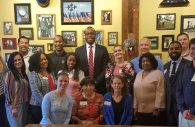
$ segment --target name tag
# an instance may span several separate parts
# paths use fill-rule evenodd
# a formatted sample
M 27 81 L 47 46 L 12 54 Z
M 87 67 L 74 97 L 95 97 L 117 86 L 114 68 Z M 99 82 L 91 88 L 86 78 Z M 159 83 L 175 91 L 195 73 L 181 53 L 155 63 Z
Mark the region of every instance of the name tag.
M 104 105 L 109 106 L 111 105 L 111 102 L 107 101 L 104 101 Z
M 48 80 L 48 78 L 46 77 L 41 77 L 44 79 Z
M 195 74 L 194 74 L 191 80 L 193 82 L 195 82 Z
M 88 104 L 87 101 L 80 101 L 80 105 L 83 106 L 87 105 Z
M 164 70 L 164 74 L 168 71 L 166 70 L 168 69 Z

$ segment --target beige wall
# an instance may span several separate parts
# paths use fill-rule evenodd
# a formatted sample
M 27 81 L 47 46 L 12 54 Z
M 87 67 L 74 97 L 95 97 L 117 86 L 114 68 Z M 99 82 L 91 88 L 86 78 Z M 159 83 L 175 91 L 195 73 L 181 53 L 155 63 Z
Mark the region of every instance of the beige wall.
M 161 47 L 162 39 L 162 35 L 173 34 L 175 35 L 175 40 L 177 35 L 180 31 L 180 21 L 181 15 L 195 15 L 195 1 L 193 0 L 189 0 L 190 2 L 189 6 L 187 7 L 181 7 L 163 8 L 159 8 L 159 5 L 162 0 L 140 0 L 140 15 L 139 20 L 140 18 L 139 25 L 140 23 L 139 32 L 139 37 L 141 38 L 144 36 L 159 36 L 159 46 L 158 50 L 153 50 L 150 52 L 158 53 L 162 53 L 162 58 L 164 63 L 167 62 L 168 54 L 167 52 L 162 52 Z M 156 30 L 156 15 L 159 14 L 164 14 L 166 13 L 176 13 L 176 25 L 175 30 Z
M 47 43 L 52 43 L 52 40 L 39 40 L 37 39 L 36 14 L 55 14 L 56 16 L 56 34 L 61 34 L 61 31 L 68 30 L 76 30 L 77 32 L 77 46 L 81 46 L 83 44 L 82 41 L 82 32 L 88 25 L 61 25 L 61 17 L 60 0 L 50 0 L 50 4 L 48 7 L 44 8 L 40 7 L 37 3 L 36 0 L 0 0 L 0 38 L 1 52 L 1 56 L 4 57 L 6 53 L 13 52 L 13 50 L 3 50 L 2 47 L 2 38 L 18 38 L 19 36 L 19 28 L 33 27 L 34 31 L 34 40 L 30 40 L 30 44 L 35 45 L 44 45 L 45 47 L 45 52 L 48 53 L 47 48 Z M 107 47 L 108 36 L 108 32 L 118 32 L 118 39 L 119 43 L 121 43 L 122 21 L 121 14 L 122 16 L 122 4 L 121 0 L 94 0 L 94 9 L 95 25 L 89 25 L 93 27 L 97 30 L 103 30 L 104 32 L 104 40 L 103 44 Z M 15 25 L 14 10 L 14 3 L 29 3 L 31 4 L 31 8 L 32 24 L 28 25 Z M 112 25 L 101 25 L 101 10 L 112 10 L 112 15 L 113 13 L 112 20 Z M 13 35 L 3 35 L 3 22 L 5 21 L 12 21 L 13 23 Z M 69 52 L 74 51 L 76 47 L 65 47 L 65 50 Z M 112 52 L 112 46 L 108 46 L 109 53 L 110 52 Z

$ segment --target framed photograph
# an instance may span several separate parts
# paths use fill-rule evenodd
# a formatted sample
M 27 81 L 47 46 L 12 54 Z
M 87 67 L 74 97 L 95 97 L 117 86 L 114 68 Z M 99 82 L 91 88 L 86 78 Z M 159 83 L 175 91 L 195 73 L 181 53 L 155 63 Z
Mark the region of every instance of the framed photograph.
M 37 14 L 37 32 L 38 36 L 37 34 L 38 39 L 49 40 L 49 39 L 53 39 L 56 33 L 55 28 L 55 15 L 53 14 Z
M 159 30 L 174 30 L 175 28 L 176 14 L 175 13 L 171 13 L 169 14 L 157 14 L 157 18 L 156 29 Z
M 174 35 L 162 35 L 162 51 L 168 51 L 168 47 L 171 42 L 174 41 Z
M 75 31 L 62 31 L 61 34 L 62 35 L 64 39 L 65 47 L 76 47 L 77 45 L 77 32 Z
M 160 53 L 153 53 L 155 57 L 157 57 L 161 59 L 162 59 L 162 54 Z
M 101 24 L 104 25 L 112 25 L 112 10 L 102 10 L 101 13 Z
M 108 46 L 113 46 L 118 44 L 118 32 L 108 32 Z
M 28 38 L 30 39 L 28 40 L 34 40 L 33 28 L 19 28 L 19 36 L 22 37 L 20 36 L 24 36 Z
M 69 25 L 90 24 L 94 24 L 94 0 L 65 0 L 61 0 L 61 24 L 64 25 Z
M 159 43 L 158 45 L 159 41 L 159 37 L 157 36 L 148 36 L 147 38 L 150 40 L 151 44 L 151 49 L 158 49 Z
M 54 44 L 52 43 L 47 43 L 47 50 L 50 51 L 54 51 Z
M 33 53 L 40 52 L 45 52 L 44 47 L 44 45 L 30 45 L 29 47 L 29 51 Z
M 103 45 L 104 35 L 104 31 L 102 30 L 96 30 L 96 36 L 95 43 L 100 44 L 98 45 Z M 85 38 L 84 29 L 82 33 L 83 33 L 83 43 L 85 43 Z
M 26 4 L 14 4 L 14 8 L 15 18 L 15 24 L 31 24 L 31 5 L 28 3 L 24 3 Z
M 13 33 L 13 25 L 11 21 L 7 21 L 3 22 L 3 27 L 4 35 L 12 35 Z
M 5 61 L 8 62 L 9 57 L 11 53 L 5 53 Z
M 190 39 L 193 38 L 195 38 L 195 15 L 182 15 L 181 17 L 181 21 L 180 32 L 184 32 L 188 34 Z
M 4 51 L 5 50 L 16 50 L 17 49 L 17 45 L 16 38 L 2 38 L 2 43 Z

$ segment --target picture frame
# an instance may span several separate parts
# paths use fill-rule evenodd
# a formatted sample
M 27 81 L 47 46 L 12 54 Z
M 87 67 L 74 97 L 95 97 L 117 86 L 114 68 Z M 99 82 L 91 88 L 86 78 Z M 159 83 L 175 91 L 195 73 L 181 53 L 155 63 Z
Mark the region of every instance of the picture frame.
M 42 52 L 44 53 L 45 52 L 44 45 L 30 45 L 29 47 L 29 51 L 33 53 Z
M 73 25 L 90 24 L 94 24 L 94 0 L 65 0 L 61 0 L 61 24 L 64 25 Z
M 52 40 L 56 34 L 56 30 L 55 26 L 56 28 L 55 19 L 55 14 L 37 14 L 37 35 L 38 39 L 47 40 Z
M 112 10 L 102 10 L 101 13 L 101 24 L 104 25 L 112 25 Z
M 101 45 L 103 45 L 104 37 L 104 31 L 102 30 L 96 30 L 96 36 L 95 43 Z M 82 31 L 83 39 L 83 45 L 85 42 L 85 37 L 84 30 Z
M 15 20 L 15 24 L 21 24 L 19 25 L 26 24 L 31 24 L 31 7 L 30 3 L 21 3 L 19 4 L 14 4 L 14 8 Z
M 153 53 L 154 56 L 159 58 L 162 59 L 162 54 L 160 53 Z
M 9 57 L 11 53 L 5 53 L 5 61 L 8 62 Z
M 176 13 L 169 13 L 167 14 L 157 14 L 157 18 L 156 27 L 157 30 L 174 30 L 175 29 L 176 17 Z
M 50 51 L 54 51 L 55 48 L 53 43 L 47 43 L 47 50 Z
M 173 41 L 174 41 L 174 35 L 162 35 L 162 51 L 168 51 L 169 44 Z
M 159 45 L 159 37 L 157 36 L 148 36 L 145 38 L 148 38 L 150 40 L 151 44 L 151 49 L 158 49 Z
M 182 15 L 181 17 L 181 21 L 180 32 L 183 33 L 183 32 L 188 34 L 189 35 L 189 39 L 194 38 L 195 38 L 195 15 Z
M 20 36 L 24 36 L 28 38 L 30 39 L 28 40 L 34 40 L 34 35 L 33 28 L 19 28 L 19 36 L 22 37 Z
M 108 46 L 113 46 L 118 44 L 118 32 L 108 32 Z
M 16 50 L 17 49 L 17 45 L 16 38 L 2 38 L 2 46 L 4 50 Z
M 77 32 L 75 31 L 61 31 L 61 34 L 64 40 L 65 47 L 77 47 Z
M 3 29 L 4 35 L 12 35 L 13 33 L 13 23 L 10 21 L 7 21 L 3 22 Z

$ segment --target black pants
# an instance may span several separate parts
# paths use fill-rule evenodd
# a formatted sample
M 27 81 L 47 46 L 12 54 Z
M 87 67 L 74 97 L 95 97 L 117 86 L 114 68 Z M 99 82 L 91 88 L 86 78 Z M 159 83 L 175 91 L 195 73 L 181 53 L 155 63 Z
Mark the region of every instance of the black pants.
M 5 99 L 4 95 L 0 95 L 0 125 L 3 127 L 8 127 L 9 125 L 7 119 L 6 111 L 5 106 Z
M 42 118 L 42 111 L 40 106 L 38 106 L 30 105 L 29 107 L 29 111 L 31 116 L 29 117 L 31 117 L 29 121 L 31 122 L 29 123 L 36 124 L 40 124 L 40 122 Z

